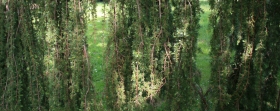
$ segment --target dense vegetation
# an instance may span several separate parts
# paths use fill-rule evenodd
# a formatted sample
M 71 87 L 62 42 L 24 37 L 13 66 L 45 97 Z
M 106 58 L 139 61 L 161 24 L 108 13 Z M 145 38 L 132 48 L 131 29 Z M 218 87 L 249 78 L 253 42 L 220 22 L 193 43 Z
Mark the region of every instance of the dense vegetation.
M 279 111 L 280 103 L 279 77 L 280 53 L 280 11 L 280 0 L 210 0 L 206 1 L 192 0 L 98 0 L 102 3 L 91 0 L 45 0 L 0 0 L 0 50 L 0 111 L 15 111 L 52 110 L 56 111 L 97 110 L 133 110 L 177 110 L 181 111 L 188 110 L 218 110 L 226 110 L 233 111 L 237 110 L 252 111 L 260 110 L 265 111 Z
M 214 0 L 210 0 L 210 6 L 213 11 L 210 20 L 213 31 L 213 36 L 211 41 L 211 45 L 212 69 L 211 80 L 212 90 L 213 104 L 217 104 L 216 109 L 219 110 L 244 110 L 249 111 L 264 110 L 266 111 L 279 110 L 279 98 L 277 101 L 278 93 L 277 78 L 279 74 L 279 48 L 278 50 L 279 42 L 279 22 L 271 22 L 274 20 L 279 19 L 279 12 L 275 12 L 275 9 L 279 8 L 280 2 L 275 0 L 269 1 L 248 0 L 244 1 L 225 0 L 220 2 Z
M 85 37 L 86 22 L 85 9 L 92 4 L 93 7 L 95 5 L 89 1 L 73 0 L 75 1 L 45 1 L 39 0 L 35 1 L 31 0 L 12 0 L 4 1 L 0 0 L 0 7 L 1 15 L 0 20 L 2 25 L 0 33 L 1 37 L 1 68 L 0 72 L 1 104 L 0 110 L 6 111 L 9 110 L 13 111 L 48 110 L 77 110 L 81 109 L 88 110 L 92 109 L 94 90 L 93 91 L 92 79 L 88 57 L 87 50 L 86 35 Z

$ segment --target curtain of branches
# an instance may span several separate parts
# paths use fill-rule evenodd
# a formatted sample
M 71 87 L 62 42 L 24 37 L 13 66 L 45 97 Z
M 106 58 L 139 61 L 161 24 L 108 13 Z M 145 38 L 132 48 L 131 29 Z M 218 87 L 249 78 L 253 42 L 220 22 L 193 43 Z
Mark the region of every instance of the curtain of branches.
M 277 106 L 279 106 L 279 99 L 277 103 L 278 94 L 277 79 L 277 74 L 279 74 L 279 48 L 276 46 L 279 45 L 279 31 L 279 21 L 279 13 L 274 11 L 279 8 L 279 1 L 275 0 L 270 1 L 252 0 L 241 1 L 239 0 L 224 0 L 222 1 L 210 0 L 211 10 L 212 8 L 211 25 L 213 28 L 213 36 L 211 42 L 212 69 L 211 82 L 213 91 L 212 94 L 213 98 L 208 99 L 215 102 L 212 105 L 217 104 L 215 108 L 213 106 L 212 109 L 221 110 L 244 110 L 248 111 L 265 110 L 276 110 Z
M 36 2 L 21 0 L 16 1 L 14 0 L 8 1 L 4 1 L 0 0 L 0 15 L 1 27 L 0 29 L 1 43 L 0 57 L 1 55 L 0 82 L 0 86 L 1 90 L 0 95 L 1 95 L 0 110 L 44 110 L 48 108 L 48 104 L 46 90 L 47 92 L 46 82 L 47 82 L 46 78 L 43 74 L 44 68 L 43 64 L 44 52 L 44 32 L 44 23 L 39 22 L 39 20 L 42 20 L 41 15 L 42 15 L 41 10 L 36 7 L 44 2 Z
M 85 32 L 85 27 L 86 23 L 85 18 L 86 14 L 85 9 L 88 2 L 92 5 L 92 1 L 70 0 L 63 1 L 61 0 L 55 1 L 48 1 L 48 10 L 49 14 L 48 19 L 48 30 L 49 32 L 47 41 L 49 45 L 49 54 L 53 57 L 53 61 L 49 62 L 47 66 L 51 69 L 46 72 L 50 74 L 49 78 L 51 82 L 50 86 L 52 90 L 50 93 L 50 105 L 51 109 L 60 110 L 77 110 L 81 109 L 86 110 L 91 110 L 93 103 L 93 88 L 92 79 L 88 55 L 87 50 L 87 46 Z
M 210 17 L 210 21 L 211 25 L 213 28 L 213 35 L 211 41 L 211 50 L 210 54 L 212 58 L 211 65 L 212 63 L 212 71 L 210 81 L 212 85 L 212 92 L 209 99 L 208 100 L 213 102 L 209 102 L 212 107 L 213 110 L 217 103 L 218 105 L 219 106 L 223 106 L 219 104 L 224 104 L 228 102 L 227 98 L 228 99 L 229 95 L 227 95 L 226 90 L 226 77 L 230 72 L 230 61 L 229 56 L 230 58 L 229 47 L 229 40 L 228 36 L 230 32 L 231 28 L 230 17 L 231 4 L 231 0 L 227 0 L 219 1 L 212 0 L 210 3 L 211 8 L 213 11 L 211 16 Z M 217 110 L 221 110 L 223 109 L 218 109 L 219 108 L 218 106 Z
M 198 89 L 195 79 L 200 77 L 194 63 L 196 47 L 197 34 L 200 9 L 198 0 L 187 1 L 165 0 L 154 1 L 156 0 L 137 0 L 133 1 L 121 0 L 112 0 L 110 3 L 111 9 L 110 13 L 111 29 L 112 31 L 107 45 L 106 58 L 107 64 L 106 71 L 106 94 L 107 104 L 111 109 L 128 110 L 140 110 L 152 108 L 165 105 L 167 109 L 177 110 L 181 110 L 198 103 L 185 98 L 192 98 L 196 89 Z M 168 104 L 172 102 L 174 106 L 170 107 Z M 173 12 L 172 7 L 176 7 Z
M 196 67 L 195 62 L 196 53 L 197 47 L 196 48 L 198 34 L 199 24 L 198 25 L 201 10 L 199 4 L 199 0 L 182 0 L 184 1 L 178 0 L 173 0 L 172 2 L 175 9 L 173 13 L 174 19 L 174 27 L 176 28 L 175 38 L 176 42 L 175 43 L 174 50 L 175 58 L 173 74 L 171 75 L 172 87 L 169 91 L 173 93 L 170 98 L 172 102 L 171 106 L 172 110 L 192 110 L 199 107 L 198 104 L 199 102 L 197 98 L 201 97 L 200 98 L 204 108 L 206 108 L 205 100 L 203 94 L 203 92 L 199 85 L 198 85 L 200 77 L 200 73 Z
M 240 110 L 252 111 L 261 110 L 269 111 L 274 110 L 279 111 L 280 103 L 279 77 L 280 29 L 280 0 L 209 0 L 212 12 L 210 18 L 210 25 L 213 30 L 211 42 L 211 71 L 210 86 L 206 93 L 199 87 L 200 73 L 196 67 L 196 48 L 198 34 L 200 13 L 199 0 L 110 0 L 110 35 L 108 39 L 106 54 L 106 82 L 105 91 L 106 107 L 110 110 L 191 110 L 199 109 L 204 110 L 227 110 L 231 111 Z M 95 0 L 0 0 L 0 110 L 24 111 L 43 110 L 64 110 L 68 111 L 85 110 L 105 110 L 94 105 L 94 92 L 91 67 L 89 58 L 85 33 L 88 13 L 96 11 L 87 9 L 95 9 Z
M 125 38 L 125 36 L 121 36 L 121 31 L 127 31 L 123 29 L 124 25 L 120 25 L 118 26 L 116 25 L 118 21 L 123 19 L 127 16 L 120 16 L 122 12 L 124 15 L 124 10 L 118 10 L 118 6 L 119 4 L 115 1 L 111 1 L 111 10 L 110 15 L 111 13 L 110 21 L 112 21 L 110 25 L 113 27 L 111 27 L 112 31 L 108 42 L 106 54 L 108 54 L 106 58 L 105 58 L 107 63 L 106 66 L 106 97 L 107 101 L 106 102 L 108 106 L 112 109 L 122 105 L 125 101 L 124 90 L 124 82 L 129 82 L 129 80 L 125 79 L 124 80 L 123 74 L 119 74 L 126 68 L 127 71 L 130 71 L 131 68 L 129 68 L 130 52 L 132 50 L 118 50 L 118 48 L 121 49 L 129 43 L 125 41 L 121 44 L 118 43 L 121 39 L 121 37 Z M 120 94 L 117 95 L 118 92 L 115 89 L 118 84 Z M 119 84 L 117 82 L 117 78 L 122 78 L 122 79 Z M 124 51 L 127 51 L 126 55 L 123 54 Z M 120 99 L 117 103 L 118 98 L 122 98 Z M 117 33 L 117 29 L 121 29 L 118 31 Z M 126 46 L 129 48 L 132 46 Z M 124 7 L 123 4 L 122 7 Z M 123 59 L 127 58 L 126 59 L 126 60 Z
M 0 37 L 0 89 L 0 95 L 1 99 L 0 104 L 0 110 L 10 111 L 59 110 L 92 110 L 93 106 L 93 97 L 94 93 L 93 88 L 89 60 L 87 50 L 87 46 L 85 33 L 86 17 L 85 11 L 88 6 L 94 3 L 94 1 L 68 0 L 45 1 L 39 0 L 0 0 Z

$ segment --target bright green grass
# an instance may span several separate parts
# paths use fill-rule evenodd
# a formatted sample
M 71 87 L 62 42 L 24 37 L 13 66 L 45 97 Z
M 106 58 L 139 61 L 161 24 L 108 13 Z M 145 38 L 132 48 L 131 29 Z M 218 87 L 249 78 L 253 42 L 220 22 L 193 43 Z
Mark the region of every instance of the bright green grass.
M 200 23 L 199 21 L 200 26 L 197 47 L 201 50 L 196 52 L 199 52 L 197 53 L 196 64 L 201 73 L 201 80 L 200 84 L 204 92 L 207 90 L 209 83 L 210 74 L 211 74 L 210 58 L 209 54 L 210 50 L 210 41 L 212 32 L 208 26 L 209 26 L 209 20 L 208 20 L 210 12 L 210 7 L 206 1 L 201 1 L 201 8 L 203 9 L 204 13 L 201 14 Z
M 100 102 L 102 101 L 102 97 L 104 94 L 105 81 L 103 80 L 105 79 L 104 64 L 103 57 L 104 59 L 104 52 L 106 49 L 106 45 L 108 34 L 109 34 L 108 29 L 108 24 L 106 19 L 108 15 L 107 16 L 106 12 L 104 17 L 104 8 L 103 10 L 104 4 L 102 3 L 98 3 L 96 9 L 97 13 L 96 14 L 96 18 L 93 20 L 88 22 L 87 25 L 87 32 L 86 34 L 88 38 L 87 44 L 88 42 L 88 52 L 90 55 L 90 59 L 92 67 L 93 79 L 93 81 L 97 97 L 96 99 Z

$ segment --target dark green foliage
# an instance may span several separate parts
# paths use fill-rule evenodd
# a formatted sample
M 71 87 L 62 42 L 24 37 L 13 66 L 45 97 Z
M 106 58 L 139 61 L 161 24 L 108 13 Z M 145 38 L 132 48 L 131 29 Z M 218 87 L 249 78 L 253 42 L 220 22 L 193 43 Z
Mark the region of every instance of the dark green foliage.
M 264 78 L 262 85 L 263 85 L 261 98 L 262 98 L 261 103 L 261 107 L 263 110 L 279 110 L 279 99 L 280 95 L 279 90 L 279 86 L 276 84 L 279 83 L 279 72 L 279 61 L 280 57 L 279 55 L 280 51 L 279 47 L 280 43 L 280 39 L 279 38 L 280 34 L 279 29 L 280 31 L 280 20 L 279 22 L 280 16 L 280 12 L 276 11 L 275 10 L 280 8 L 280 1 L 274 0 L 272 0 L 267 2 L 265 8 L 266 6 L 267 16 L 267 22 L 266 24 L 264 23 L 260 25 L 267 25 L 261 30 L 267 31 L 267 36 L 266 40 L 264 44 L 266 50 L 264 51 L 263 52 L 264 60 L 265 64 L 262 65 L 264 73 L 262 77 Z M 275 99 L 278 97 L 278 100 Z M 278 106 L 278 109 L 277 108 L 276 106 Z
M 231 72 L 230 65 L 229 41 L 228 34 L 230 33 L 231 27 L 230 20 L 231 0 L 227 0 L 219 1 L 216 2 L 215 0 L 213 0 L 209 2 L 213 11 L 211 16 L 210 17 L 210 24 L 213 28 L 213 36 L 211 40 L 211 50 L 210 54 L 212 58 L 211 64 L 212 66 L 212 71 L 210 81 L 211 86 L 210 87 L 212 91 L 209 95 L 208 99 L 210 104 L 210 110 L 213 110 L 216 105 L 216 110 L 224 110 L 223 104 L 227 104 L 228 102 L 229 95 L 227 95 L 226 90 L 226 76 Z
M 203 95 L 197 83 L 199 78 L 199 73 L 195 65 L 196 42 L 198 34 L 197 33 L 199 27 L 198 23 L 200 10 L 198 1 L 173 1 L 169 0 L 165 1 L 139 0 L 134 1 L 118 0 L 116 1 L 111 1 L 111 7 L 110 18 L 112 31 L 107 46 L 107 57 L 106 92 L 107 105 L 112 109 L 125 110 L 145 110 L 152 109 L 163 106 L 163 103 L 170 104 L 169 110 L 182 110 L 187 108 L 191 109 L 191 106 L 199 105 L 197 104 L 200 102 L 194 101 L 196 90 Z M 175 7 L 174 11 L 171 7 Z
M 78 110 L 82 109 L 86 110 L 90 110 L 94 109 L 93 104 L 93 95 L 94 97 L 93 87 L 91 82 L 92 80 L 88 55 L 87 50 L 87 46 L 85 34 L 85 16 L 86 18 L 85 9 L 87 3 L 91 4 L 90 1 L 59 1 L 50 2 L 38 0 L 39 1 L 21 0 L 16 1 L 12 0 L 4 1 L 0 0 L 0 23 L 2 24 L 0 27 L 0 72 L 0 95 L 1 99 L 0 104 L 0 110 L 22 111 L 47 110 Z
M 133 18 L 132 17 L 128 18 L 128 17 L 123 15 L 125 15 L 125 13 L 132 13 L 125 10 L 124 9 L 124 4 L 120 4 L 116 1 L 112 1 L 111 9 L 112 7 L 112 9 L 110 13 L 111 14 L 111 18 L 110 18 L 112 26 L 111 28 L 112 32 L 111 37 L 109 37 L 109 41 L 107 46 L 107 50 L 106 54 L 109 55 L 105 58 L 109 65 L 107 66 L 106 70 L 107 74 L 106 77 L 106 93 L 107 105 L 112 109 L 122 109 L 123 105 L 129 100 L 127 100 L 125 95 L 129 95 L 130 91 L 130 83 L 131 85 L 130 79 L 132 71 L 133 70 L 129 67 L 131 63 L 132 57 L 132 49 L 131 51 L 132 43 L 132 36 L 128 36 L 128 34 L 134 34 L 134 32 L 133 31 L 129 32 L 126 28 L 132 25 Z M 127 2 L 127 8 L 131 8 L 130 2 Z M 121 25 L 117 25 L 117 22 L 121 23 L 119 24 Z M 121 7 L 123 8 L 118 8 Z M 119 81 L 121 82 L 116 82 Z
M 162 110 L 181 111 L 186 110 L 249 111 L 278 111 L 280 106 L 279 74 L 280 54 L 280 11 L 280 0 L 209 0 L 211 10 L 210 23 L 213 33 L 211 40 L 211 71 L 210 86 L 206 92 L 199 85 L 201 75 L 196 65 L 197 43 L 199 24 L 201 10 L 199 0 L 110 0 L 110 10 L 109 15 L 110 31 L 105 58 L 106 72 L 105 79 L 106 83 L 104 95 L 106 106 L 96 102 L 92 74 L 93 73 L 88 51 L 87 36 L 85 36 L 86 24 L 88 19 L 87 15 L 95 13 L 95 0 L 0 0 L 0 111 L 31 111 L 38 110 L 42 111 L 55 110 L 63 111 L 90 110 L 140 110 Z
M 93 102 L 93 97 L 94 93 L 93 89 L 91 71 L 91 67 L 89 63 L 89 56 L 87 52 L 87 44 L 85 34 L 86 13 L 85 10 L 87 1 L 79 1 L 49 1 L 48 5 L 49 19 L 47 23 L 49 24 L 48 29 L 51 33 L 48 38 L 51 39 L 47 42 L 50 44 L 54 44 L 49 46 L 51 49 L 55 49 L 52 53 L 54 57 L 54 61 L 53 66 L 55 68 L 48 71 L 52 72 L 50 75 L 51 86 L 52 92 L 50 92 L 50 105 L 51 109 L 58 110 L 81 110 L 79 109 L 87 110 L 91 110 Z M 51 36 L 56 37 L 52 40 Z
M 212 19 L 211 24 L 214 30 L 213 34 L 211 47 L 212 65 L 212 73 L 211 82 L 214 97 L 209 97 L 210 100 L 217 99 L 217 103 L 216 110 L 244 110 L 248 111 L 265 110 L 276 110 L 278 93 L 277 78 L 279 62 L 278 49 L 276 48 L 279 43 L 277 27 L 279 31 L 279 24 L 275 18 L 279 17 L 273 10 L 279 8 L 279 2 L 273 1 L 262 1 L 248 0 L 244 1 L 234 0 L 229 0 L 221 1 L 211 0 L 210 2 L 213 12 L 211 18 Z M 277 26 L 272 25 L 271 21 L 274 21 Z M 277 5 L 271 5 L 272 3 Z
M 19 0 L 21 1 L 14 1 L 0 2 L 1 6 L 1 24 L 3 24 L 0 29 L 1 31 L 1 72 L 0 70 L 1 76 L 1 105 L 0 110 L 46 110 L 48 107 L 46 91 L 46 78 L 43 74 L 44 68 L 43 63 L 44 53 L 44 45 L 43 38 L 41 38 L 43 33 L 39 33 L 42 27 L 38 26 L 43 24 L 36 22 L 41 17 L 37 15 L 39 14 L 39 9 L 31 7 L 34 3 L 34 2 Z M 40 4 L 41 2 L 37 3 Z
M 49 24 L 53 24 L 52 25 L 51 29 L 53 29 L 55 38 L 55 44 L 54 67 L 56 68 L 56 72 L 54 72 L 53 76 L 59 79 L 52 81 L 54 82 L 54 86 L 52 86 L 52 92 L 50 92 L 51 98 L 53 104 L 50 104 L 50 107 L 55 109 L 58 108 L 62 108 L 68 110 L 75 109 L 75 105 L 72 100 L 71 102 L 70 93 L 71 95 L 70 88 L 71 84 L 70 81 L 72 78 L 72 74 L 71 76 L 72 70 L 70 64 L 70 59 L 69 61 L 70 55 L 69 38 L 70 38 L 68 34 L 69 30 L 68 29 L 70 24 L 68 24 L 69 20 L 69 12 L 68 1 L 63 1 L 63 2 L 59 0 L 60 1 L 49 1 L 49 12 L 51 12 L 49 16 L 50 16 Z
M 199 1 L 194 0 L 188 1 L 187 0 L 179 1 L 173 0 L 173 6 L 175 7 L 174 12 L 174 22 L 177 33 L 174 34 L 178 45 L 175 49 L 175 60 L 174 72 L 171 78 L 172 80 L 172 88 L 171 90 L 173 93 L 171 97 L 172 103 L 170 107 L 174 110 L 191 110 L 198 107 L 199 100 L 198 102 L 196 98 L 200 96 L 202 104 L 204 104 L 203 109 L 208 106 L 202 102 L 204 98 L 203 92 L 198 84 L 199 84 L 200 73 L 197 69 L 195 64 L 196 52 L 197 48 L 196 46 L 197 42 L 199 23 L 198 25 L 201 10 L 199 5 Z
M 5 48 L 6 46 L 5 27 L 4 25 L 3 25 L 1 26 L 0 27 L 0 75 L 1 73 L 0 78 L 0 88 L 1 92 L 0 93 L 1 103 L 3 102 L 2 100 L 2 96 L 5 92 L 4 93 L 5 89 L 4 89 L 6 85 L 5 84 L 7 75 L 6 72 L 6 62 L 5 64 L 6 52 Z M 5 13 L 4 15 L 5 9 L 5 5 L 0 2 L 0 24 L 3 24 L 5 23 Z M 1 106 L 2 108 L 2 105 Z

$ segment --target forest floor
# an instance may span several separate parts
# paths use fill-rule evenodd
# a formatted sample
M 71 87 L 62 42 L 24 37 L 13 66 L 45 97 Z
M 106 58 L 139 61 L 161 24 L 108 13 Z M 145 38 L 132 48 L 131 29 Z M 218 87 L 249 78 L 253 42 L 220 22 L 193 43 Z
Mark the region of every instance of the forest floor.
M 105 71 L 104 57 L 107 56 L 103 54 L 106 49 L 106 44 L 110 29 L 108 25 L 108 20 L 109 14 L 107 13 L 109 10 L 109 6 L 101 2 L 97 4 L 96 11 L 97 12 L 96 17 L 94 20 L 88 22 L 87 27 L 88 47 L 88 51 L 90 55 L 90 59 L 93 71 L 92 70 L 93 76 L 93 82 L 94 84 L 97 97 L 96 99 L 101 103 L 98 104 L 103 105 L 102 100 L 104 95 L 105 81 Z M 212 33 L 210 32 L 212 32 L 209 27 L 208 29 L 209 24 L 209 20 L 208 20 L 210 12 L 208 2 L 204 1 L 201 1 L 201 9 L 202 7 L 204 13 L 201 14 L 200 22 L 199 22 L 201 26 L 199 30 L 199 34 L 197 46 L 199 50 L 197 51 L 196 64 L 201 73 L 201 78 L 200 85 L 205 93 L 206 89 L 207 90 L 209 84 L 209 80 L 211 71 L 210 62 L 210 58 L 209 54 L 210 50 L 210 41 Z

